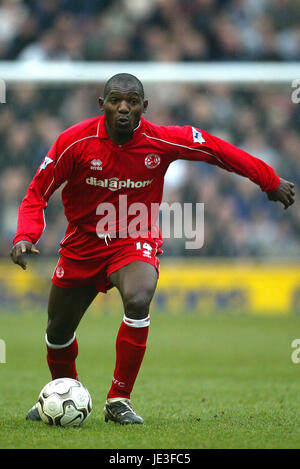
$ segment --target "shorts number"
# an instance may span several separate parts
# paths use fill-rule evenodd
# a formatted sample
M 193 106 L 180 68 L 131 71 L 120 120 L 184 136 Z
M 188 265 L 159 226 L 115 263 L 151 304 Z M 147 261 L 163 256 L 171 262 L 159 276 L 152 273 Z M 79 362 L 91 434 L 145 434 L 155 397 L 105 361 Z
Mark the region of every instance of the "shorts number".
M 146 242 L 142 243 L 140 242 L 136 242 L 136 249 L 139 250 L 143 250 L 143 256 L 147 257 L 151 257 L 152 247 Z

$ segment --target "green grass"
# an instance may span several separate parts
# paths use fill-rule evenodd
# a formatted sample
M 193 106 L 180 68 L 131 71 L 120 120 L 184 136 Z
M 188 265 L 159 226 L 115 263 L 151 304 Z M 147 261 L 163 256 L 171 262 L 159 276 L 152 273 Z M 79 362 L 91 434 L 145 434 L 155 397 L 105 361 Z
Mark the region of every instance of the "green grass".
M 102 411 L 107 391 L 110 385 L 114 364 L 114 343 L 121 316 L 100 317 L 87 313 L 78 330 L 79 353 L 77 364 L 80 380 L 88 387 L 93 399 L 93 410 L 89 421 L 80 428 L 64 428 L 49 427 L 43 423 L 25 421 L 25 415 L 36 400 L 40 390 L 51 378 L 45 360 L 44 330 L 46 319 L 44 314 L 12 315 L 0 314 L 0 338 L 6 341 L 7 363 L 0 366 L 0 448 L 89 448 L 129 449 L 258 448 L 300 448 L 300 364 L 293 364 L 291 360 L 291 340 L 300 337 L 299 319 L 291 317 L 287 318 L 240 317 L 158 316 L 153 313 L 146 355 L 132 397 L 134 407 L 143 417 L 146 423 L 142 426 L 121 426 L 104 422 Z

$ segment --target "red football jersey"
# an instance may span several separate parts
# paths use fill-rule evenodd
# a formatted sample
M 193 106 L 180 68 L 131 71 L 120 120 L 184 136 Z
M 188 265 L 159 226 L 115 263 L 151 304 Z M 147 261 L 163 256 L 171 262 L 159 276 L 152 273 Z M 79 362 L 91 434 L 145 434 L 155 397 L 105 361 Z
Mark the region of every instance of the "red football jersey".
M 74 259 L 84 259 L 97 257 L 97 251 L 103 247 L 104 239 L 100 240 L 96 232 L 98 222 L 104 215 L 101 209 L 106 202 L 116 206 L 116 232 L 120 233 L 127 227 L 122 226 L 122 219 L 128 224 L 135 214 L 124 217 L 124 213 L 119 213 L 119 196 L 126 196 L 127 207 L 138 207 L 137 203 L 144 203 L 151 214 L 151 203 L 158 207 L 162 200 L 164 176 L 171 162 L 178 159 L 201 161 L 215 165 L 248 178 L 259 186 L 264 191 L 273 191 L 278 188 L 280 180 L 271 167 L 261 160 L 250 155 L 244 151 L 204 131 L 191 126 L 162 126 L 156 125 L 142 118 L 130 141 L 122 145 L 117 145 L 107 135 L 104 116 L 98 116 L 79 123 L 65 130 L 58 138 L 49 151 L 36 173 L 19 208 L 17 231 L 14 241 L 27 240 L 35 244 L 40 238 L 45 227 L 44 210 L 51 195 L 59 186 L 66 182 L 62 192 L 62 199 L 68 224 L 66 234 L 61 243 L 61 254 Z M 155 221 L 150 216 L 147 221 L 149 230 Z

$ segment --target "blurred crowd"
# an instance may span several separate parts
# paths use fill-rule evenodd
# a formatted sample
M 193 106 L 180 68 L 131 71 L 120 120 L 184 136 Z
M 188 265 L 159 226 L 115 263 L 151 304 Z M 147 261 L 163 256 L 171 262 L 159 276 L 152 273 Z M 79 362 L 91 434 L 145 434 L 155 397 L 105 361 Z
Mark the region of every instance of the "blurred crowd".
M 36 0 L 1 0 L 0 5 L 0 60 L 41 62 L 45 60 L 126 61 L 248 61 L 296 61 L 300 59 L 300 0 L 84 0 L 49 0 L 43 3 Z M 242 87 L 226 85 L 197 86 L 173 85 L 150 86 L 146 85 L 146 93 L 150 100 L 150 107 L 145 117 L 158 124 L 190 124 L 208 131 L 242 148 L 270 164 L 281 177 L 295 182 L 298 194 L 300 189 L 299 138 L 300 113 L 298 105 L 292 102 L 290 86 L 264 86 Z M 202 256 L 285 257 L 292 259 L 300 254 L 300 214 L 299 203 L 284 212 L 278 204 L 270 202 L 257 186 L 246 179 L 202 163 L 179 161 L 170 166 L 166 178 L 164 202 L 203 202 L 205 206 L 205 245 L 197 251 L 185 249 L 185 239 L 165 239 L 165 256 Z M 81 85 L 69 86 L 24 84 L 7 86 L 6 104 L 1 104 L 0 125 L 0 255 L 7 255 L 16 229 L 17 209 L 29 183 L 52 143 L 65 128 L 88 117 L 98 115 L 97 98 L 102 92 L 101 87 Z M 56 255 L 66 226 L 60 198 L 61 188 L 52 197 L 46 212 L 47 227 L 38 245 L 45 255 Z
M 270 164 L 281 177 L 295 182 L 298 197 L 300 192 L 300 166 L 299 159 L 300 137 L 298 130 L 300 123 L 300 107 L 291 100 L 291 88 L 287 86 L 265 85 L 242 87 L 222 84 L 209 86 L 183 85 L 178 84 L 155 86 L 145 83 L 145 90 L 150 102 L 145 118 L 158 124 L 182 125 L 190 124 L 203 129 L 240 147 Z M 185 250 L 185 239 L 165 239 L 164 248 L 166 256 L 204 256 L 283 257 L 292 259 L 300 255 L 300 210 L 298 202 L 286 211 L 278 203 L 270 202 L 260 188 L 246 179 L 205 163 L 180 161 L 172 163 L 167 173 L 164 195 L 165 202 L 203 202 L 205 206 L 205 245 L 199 250 Z M 7 104 L 1 105 L 0 124 L 1 157 L 0 162 L 0 255 L 7 255 L 16 229 L 17 210 L 29 183 L 52 143 L 65 128 L 83 119 L 98 115 L 97 97 L 102 94 L 103 88 L 83 85 L 65 86 L 23 84 L 9 86 L 7 92 Z M 44 255 L 56 255 L 66 227 L 59 190 L 51 197 L 46 213 L 47 227 L 38 245 Z
M 300 0 L 127 0 L 48 0 L 44 2 L 37 0 L 1 0 L 0 5 L 0 60 L 38 61 L 43 60 L 102 60 L 145 61 L 196 61 L 219 60 L 267 60 L 294 61 L 300 59 Z

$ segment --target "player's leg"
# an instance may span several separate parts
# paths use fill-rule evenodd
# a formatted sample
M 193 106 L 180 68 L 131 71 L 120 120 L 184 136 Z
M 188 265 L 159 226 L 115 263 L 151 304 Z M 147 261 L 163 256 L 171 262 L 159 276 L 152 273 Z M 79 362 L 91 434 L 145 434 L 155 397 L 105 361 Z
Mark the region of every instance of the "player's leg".
M 127 318 L 130 318 L 134 320 L 143 320 L 148 316 L 150 304 L 156 288 L 158 276 L 156 268 L 152 264 L 142 261 L 135 261 L 126 265 L 110 275 L 110 280 L 112 283 L 120 292 L 124 307 L 124 312 Z
M 141 261 L 134 261 L 110 275 L 110 280 L 113 285 L 117 287 L 121 295 L 124 307 L 124 317 L 117 335 L 116 344 L 116 363 L 111 387 L 108 393 L 108 399 L 105 408 L 106 421 L 110 419 L 122 423 L 143 423 L 143 419 L 134 413 L 130 404 L 130 396 L 145 353 L 150 320 L 149 315 L 149 308 L 156 288 L 158 275 L 155 267 L 148 263 Z
M 96 285 L 91 285 L 72 288 L 62 288 L 52 284 L 49 298 L 48 309 L 48 322 L 46 331 L 47 357 L 48 365 L 53 379 L 61 377 L 69 377 L 74 379 L 78 379 L 75 362 L 78 352 L 78 345 L 75 332 L 80 321 L 83 315 L 97 294 Z
M 94 285 L 72 288 L 62 288 L 53 284 L 50 293 L 48 307 L 48 322 L 46 332 L 47 354 L 47 360 L 52 379 L 63 377 L 67 377 L 77 379 L 77 372 L 75 362 L 78 352 L 78 346 L 75 331 L 84 313 L 95 297 L 98 293 Z M 27 420 L 32 420 L 36 421 L 41 420 L 36 403 L 29 411 L 26 417 Z

